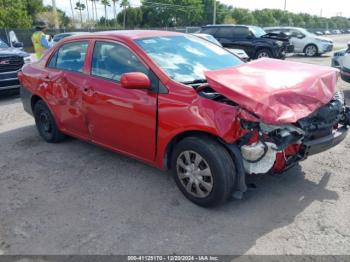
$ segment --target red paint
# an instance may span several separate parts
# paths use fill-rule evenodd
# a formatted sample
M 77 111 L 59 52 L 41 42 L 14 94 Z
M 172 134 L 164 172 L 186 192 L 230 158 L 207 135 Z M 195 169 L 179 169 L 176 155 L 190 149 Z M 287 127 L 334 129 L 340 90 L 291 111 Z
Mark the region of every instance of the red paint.
M 217 91 L 236 102 L 249 111 L 253 112 L 261 118 L 265 123 L 272 124 L 281 124 L 294 123 L 300 119 L 307 116 L 314 111 L 331 100 L 335 92 L 338 75 L 339 70 L 328 67 L 265 58 L 246 63 L 236 67 L 206 72 L 206 77 L 210 86 Z
M 22 85 L 47 103 L 52 112 L 61 131 L 70 135 L 101 145 L 110 149 L 138 159 L 160 168 L 164 168 L 166 151 L 171 141 L 178 135 L 188 132 L 198 131 L 210 134 L 219 138 L 227 143 L 233 143 L 248 132 L 240 124 L 241 118 L 251 121 L 258 121 L 257 117 L 246 111 L 250 110 L 268 122 L 286 122 L 299 117 L 301 113 L 293 112 L 293 116 L 286 117 L 283 109 L 271 110 L 276 104 L 266 105 L 266 113 L 262 114 L 263 107 L 252 107 L 250 102 L 254 99 L 242 95 L 237 99 L 237 89 L 223 87 L 229 84 L 228 73 L 233 75 L 235 85 L 245 89 L 244 94 L 251 96 L 265 97 L 271 91 L 274 98 L 277 92 L 272 92 L 268 85 L 271 79 L 262 76 L 263 68 L 267 68 L 268 72 L 278 73 L 280 69 L 284 72 L 291 70 L 287 63 L 282 63 L 277 60 L 263 60 L 259 62 L 255 62 L 239 68 L 207 73 L 209 81 L 220 92 L 237 102 L 242 103 L 246 110 L 242 110 L 241 106 L 233 106 L 213 101 L 202 97 L 192 88 L 171 80 L 143 51 L 133 40 L 137 38 L 159 36 L 175 35 L 179 33 L 152 31 L 119 31 L 76 36 L 63 39 L 39 61 L 30 65 L 25 65 L 19 75 Z M 153 71 L 168 92 L 158 94 L 149 90 L 140 88 L 149 86 L 149 80 L 145 75 L 138 73 L 133 73 L 122 76 L 121 82 L 112 81 L 90 75 L 90 69 L 94 43 L 96 40 L 113 41 L 121 43 L 130 48 L 138 57 L 145 66 Z M 49 59 L 58 48 L 67 42 L 87 40 L 89 44 L 82 73 L 53 69 L 46 67 Z M 319 99 L 312 97 L 307 114 L 321 102 L 325 102 L 333 91 L 334 74 L 327 69 L 322 70 L 318 68 L 304 66 L 305 71 L 311 70 L 311 75 L 315 76 L 316 72 L 326 72 L 328 77 L 320 77 L 325 85 L 322 90 L 316 85 L 312 85 L 321 94 Z M 292 94 L 298 94 L 298 98 L 303 96 L 299 88 L 297 92 L 278 92 L 280 98 L 284 94 L 295 103 Z M 301 84 L 307 89 L 318 79 L 309 77 Z M 282 163 L 275 167 L 277 171 L 282 168 Z M 254 68 L 258 69 L 260 76 L 256 76 Z M 291 77 L 296 77 L 295 73 L 291 72 Z M 281 83 L 291 81 L 284 79 Z M 223 79 L 223 83 L 217 84 Z
M 281 172 L 283 171 L 286 165 L 286 159 L 291 156 L 295 155 L 299 152 L 300 148 L 300 144 L 291 144 L 282 152 L 277 153 L 275 163 L 272 169 L 275 173 Z
M 130 89 L 147 89 L 151 87 L 151 83 L 149 78 L 143 73 L 139 72 L 130 72 L 132 73 L 127 73 L 123 74 L 120 80 L 121 85 L 123 88 Z

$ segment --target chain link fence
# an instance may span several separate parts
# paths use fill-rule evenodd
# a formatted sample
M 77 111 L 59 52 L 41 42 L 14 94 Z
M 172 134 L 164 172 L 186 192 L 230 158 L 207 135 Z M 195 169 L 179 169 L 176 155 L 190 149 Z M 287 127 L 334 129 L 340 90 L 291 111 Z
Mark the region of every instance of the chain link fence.
M 33 45 L 32 47 L 31 37 L 35 30 L 33 29 L 0 29 L 0 39 L 5 42 L 11 47 L 13 42 L 22 42 L 25 50 L 29 52 L 33 52 Z M 48 29 L 46 33 L 53 36 L 60 33 L 71 32 L 93 32 L 102 31 L 115 30 L 113 29 L 107 29 L 103 28 L 99 29 L 84 28 L 82 29 Z M 161 27 L 159 28 L 142 28 L 144 31 L 145 29 L 152 30 L 162 30 L 179 32 L 188 33 L 194 33 L 200 29 L 200 27 Z M 138 29 L 137 27 L 133 29 Z

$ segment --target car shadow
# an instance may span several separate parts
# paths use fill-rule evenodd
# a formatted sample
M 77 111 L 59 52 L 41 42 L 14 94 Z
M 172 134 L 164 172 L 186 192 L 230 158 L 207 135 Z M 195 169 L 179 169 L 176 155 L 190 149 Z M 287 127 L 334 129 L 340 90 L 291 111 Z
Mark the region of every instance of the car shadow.
M 280 175 L 249 176 L 249 181 L 258 187 L 247 192 L 241 201 L 233 200 L 217 208 L 207 209 L 196 206 L 187 200 L 177 189 L 169 173 L 164 172 L 127 157 L 112 152 L 91 144 L 74 139 L 58 144 L 49 144 L 42 141 L 37 134 L 34 125 L 0 133 L 0 143 L 5 153 L 0 160 L 1 173 L 0 181 L 0 226 L 3 230 L 0 241 L 7 243 L 8 248 L 4 250 L 5 254 L 38 254 L 42 253 L 63 254 L 87 254 L 140 253 L 181 254 L 209 253 L 216 254 L 243 254 L 253 247 L 259 238 L 294 222 L 297 216 L 315 202 L 338 200 L 338 194 L 334 191 L 326 189 L 331 173 L 320 173 L 318 181 L 310 181 L 299 165 Z

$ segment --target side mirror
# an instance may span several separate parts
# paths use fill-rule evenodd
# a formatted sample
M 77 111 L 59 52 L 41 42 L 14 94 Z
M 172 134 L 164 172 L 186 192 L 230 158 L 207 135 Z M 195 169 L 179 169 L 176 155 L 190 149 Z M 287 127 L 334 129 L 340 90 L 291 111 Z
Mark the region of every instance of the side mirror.
M 12 45 L 13 47 L 18 48 L 23 48 L 23 43 L 21 42 L 13 42 Z
M 253 39 L 253 35 L 249 34 L 246 38 L 248 40 L 252 40 Z
M 299 34 L 295 36 L 299 39 L 301 39 L 305 37 L 303 34 Z
M 121 75 L 120 82 L 122 87 L 128 89 L 147 89 L 151 88 L 151 82 L 147 75 L 143 74 L 145 73 L 137 72 L 131 72 L 129 73 L 125 73 Z
M 350 42 L 348 42 L 347 47 L 348 45 L 348 49 L 350 49 Z

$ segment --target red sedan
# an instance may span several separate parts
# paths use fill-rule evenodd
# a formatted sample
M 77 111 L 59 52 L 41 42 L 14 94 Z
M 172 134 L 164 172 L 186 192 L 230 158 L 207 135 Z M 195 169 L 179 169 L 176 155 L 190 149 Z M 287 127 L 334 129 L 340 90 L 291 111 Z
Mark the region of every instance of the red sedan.
M 345 138 L 350 122 L 350 110 L 345 105 L 343 95 L 335 90 L 338 73 L 335 69 L 271 59 L 261 59 L 245 64 L 233 54 L 218 46 L 194 36 L 171 32 L 149 31 L 116 31 L 75 36 L 64 39 L 47 52 L 40 61 L 24 66 L 19 76 L 22 85 L 21 94 L 24 109 L 34 116 L 37 128 L 43 139 L 52 143 L 62 141 L 67 135 L 79 138 L 140 160 L 164 170 L 172 169 L 176 183 L 185 196 L 198 205 L 213 206 L 224 202 L 235 192 L 240 194 L 246 191 L 245 178 L 247 174 L 265 174 L 271 172 L 282 172 L 312 154 L 318 153 L 336 145 Z

